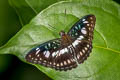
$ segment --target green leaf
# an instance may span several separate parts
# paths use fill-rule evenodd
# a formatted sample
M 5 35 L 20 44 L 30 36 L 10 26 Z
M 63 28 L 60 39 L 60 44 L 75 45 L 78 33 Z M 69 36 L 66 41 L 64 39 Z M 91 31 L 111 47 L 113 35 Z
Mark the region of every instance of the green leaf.
M 40 12 L 52 4 L 57 3 L 55 2 L 66 1 L 80 1 L 78 0 L 9 0 L 10 5 L 14 8 L 16 12 L 19 17 L 19 19 L 23 27 L 25 24 L 28 24 L 30 20 L 38 14 L 40 13 L 38 12 Z
M 120 68 L 119 70 L 120 64 L 119 65 L 120 55 L 120 36 L 119 38 L 120 32 L 119 34 L 120 25 L 119 20 L 120 22 L 120 5 L 117 4 L 112 1 L 108 0 L 84 0 L 80 2 L 62 2 L 56 3 L 50 6 L 46 9 L 39 13 L 35 18 L 31 20 L 31 22 L 21 29 L 7 44 L 0 48 L 0 53 L 8 53 L 13 54 L 19 57 L 22 61 L 26 62 L 25 57 L 28 51 L 32 49 L 34 47 L 49 40 L 60 37 L 59 36 L 59 31 L 64 30 L 67 32 L 75 22 L 79 20 L 82 16 L 84 16 L 88 14 L 94 14 L 96 17 L 96 24 L 94 32 L 93 48 L 92 52 L 90 56 L 84 63 L 79 65 L 77 68 L 70 71 L 64 72 L 55 71 L 55 70 L 41 66 L 42 65 L 32 64 L 33 65 L 37 67 L 37 68 L 46 74 L 51 78 L 55 80 L 104 80 L 111 80 L 116 79 L 114 80 L 119 80 L 120 76 Z M 66 16 L 65 13 L 65 8 L 66 10 Z

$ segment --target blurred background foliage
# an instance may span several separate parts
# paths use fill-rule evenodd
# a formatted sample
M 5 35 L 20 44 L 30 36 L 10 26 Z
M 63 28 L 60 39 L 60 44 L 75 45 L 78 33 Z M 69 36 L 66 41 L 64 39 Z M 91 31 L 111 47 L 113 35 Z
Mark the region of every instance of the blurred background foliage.
M 43 73 L 39 71 L 37 68 L 25 63 L 24 63 L 17 58 L 16 56 L 10 55 L 0 55 L 0 80 L 17 80 L 15 79 L 20 80 L 52 80 L 48 77 Z M 0 46 L 4 45 L 9 39 L 13 36 L 22 28 L 22 24 L 20 23 L 19 18 L 16 13 L 14 9 L 9 5 L 8 0 L 0 0 Z M 120 0 L 113 0 L 116 2 L 120 4 Z
M 44 80 L 42 79 L 47 80 L 51 80 L 51 79 L 47 77 L 44 73 L 41 72 L 36 68 L 30 65 L 24 63 L 19 60 L 16 56 L 10 55 L 0 55 L 0 80 L 17 80 L 15 79 L 20 80 Z M 22 26 L 20 22 L 19 21 L 18 17 L 14 9 L 9 5 L 8 0 L 0 0 L 0 46 L 4 45 L 6 42 L 20 30 Z

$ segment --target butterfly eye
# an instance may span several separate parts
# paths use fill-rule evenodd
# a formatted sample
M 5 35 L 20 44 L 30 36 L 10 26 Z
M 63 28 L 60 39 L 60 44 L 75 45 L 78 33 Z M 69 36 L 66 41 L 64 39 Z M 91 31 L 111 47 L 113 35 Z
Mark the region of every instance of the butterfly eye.
M 63 31 L 62 31 L 58 34 L 61 36 L 65 36 L 65 32 Z

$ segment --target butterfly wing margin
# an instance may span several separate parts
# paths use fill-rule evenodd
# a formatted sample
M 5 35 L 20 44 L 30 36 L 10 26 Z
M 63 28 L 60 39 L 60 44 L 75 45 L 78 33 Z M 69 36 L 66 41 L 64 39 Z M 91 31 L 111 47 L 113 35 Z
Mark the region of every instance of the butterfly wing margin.
M 69 51 L 68 48 L 62 47 L 61 42 L 61 40 L 59 39 L 53 39 L 55 40 L 51 40 L 42 44 L 41 45 L 34 48 L 30 51 L 28 53 L 25 58 L 28 62 L 30 62 L 34 64 L 40 64 L 44 66 L 53 68 L 57 70 L 61 70 L 59 71 L 65 70 L 63 71 L 69 70 L 73 68 L 77 67 L 77 65 L 71 52 L 71 54 L 67 51 Z

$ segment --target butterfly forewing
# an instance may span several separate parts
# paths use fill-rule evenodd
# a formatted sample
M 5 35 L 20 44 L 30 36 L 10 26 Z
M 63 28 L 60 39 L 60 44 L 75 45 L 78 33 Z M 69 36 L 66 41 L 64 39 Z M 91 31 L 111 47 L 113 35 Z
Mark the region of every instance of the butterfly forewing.
M 88 15 L 86 16 L 81 19 L 74 25 L 73 26 L 68 32 L 68 35 L 71 36 L 72 40 L 73 38 L 73 42 L 72 45 L 74 46 L 76 55 L 75 55 L 77 59 L 78 63 L 82 63 L 86 58 L 87 60 L 87 56 L 88 58 L 90 51 L 91 53 L 92 47 L 92 42 L 93 36 L 93 32 L 96 20 L 95 16 L 93 15 Z
M 80 36 L 91 37 L 93 33 L 93 30 L 95 25 L 95 21 L 96 21 L 96 19 L 94 15 L 88 15 L 83 17 L 83 18 L 80 19 L 78 22 L 75 23 L 68 32 L 67 34 L 76 40 L 76 38 L 80 37 Z M 90 35 L 91 34 L 91 36 Z M 91 34 L 92 33 L 92 34 Z
M 28 53 L 26 56 L 26 60 L 32 63 L 39 64 L 41 64 L 45 66 L 51 66 L 52 62 L 52 58 L 50 57 L 52 57 L 52 53 L 55 51 L 58 51 L 56 50 L 60 48 L 60 39 L 54 39 L 56 40 L 52 40 L 44 43 L 34 48 L 29 52 Z

